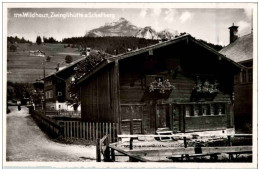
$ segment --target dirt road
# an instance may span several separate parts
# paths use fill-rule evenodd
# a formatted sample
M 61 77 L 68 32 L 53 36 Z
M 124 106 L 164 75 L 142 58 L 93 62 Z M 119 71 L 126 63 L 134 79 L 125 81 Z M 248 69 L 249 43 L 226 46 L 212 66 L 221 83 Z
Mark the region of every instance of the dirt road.
M 28 112 L 28 110 L 26 107 L 22 107 L 22 111 L 18 111 L 16 106 L 13 107 L 8 107 L 12 110 L 7 116 L 7 121 L 6 160 L 9 161 L 36 161 L 34 162 L 42 161 L 46 162 L 50 161 L 54 162 L 59 161 L 67 161 L 65 162 L 74 161 L 95 161 L 95 146 L 70 145 L 57 143 L 50 140 L 46 134 L 41 131 L 32 118 Z

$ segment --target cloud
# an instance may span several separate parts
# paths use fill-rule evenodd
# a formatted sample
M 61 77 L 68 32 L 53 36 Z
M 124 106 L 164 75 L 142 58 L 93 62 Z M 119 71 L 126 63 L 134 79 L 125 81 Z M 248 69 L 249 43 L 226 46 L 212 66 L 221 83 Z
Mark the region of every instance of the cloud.
M 252 11 L 254 9 L 250 8 L 244 8 L 244 13 L 245 13 L 247 17 L 251 19 Z
M 175 9 L 169 9 L 165 11 L 165 15 L 166 15 L 164 18 L 165 21 L 169 23 L 170 23 L 175 19 L 177 12 Z
M 151 14 L 152 17 L 156 17 L 160 15 L 161 13 L 161 8 L 153 8 Z
M 144 18 L 147 14 L 148 9 L 146 8 L 142 8 L 139 15 L 140 17 Z
M 180 19 L 181 23 L 183 23 L 191 19 L 193 16 L 190 12 L 186 11 L 182 13 L 179 19 Z
M 239 25 L 239 29 L 241 32 L 249 28 L 250 28 L 250 23 L 242 20 L 238 22 L 237 23 L 238 27 Z
M 155 20 L 152 26 L 153 26 L 153 27 L 156 31 L 160 31 L 163 30 L 164 27 L 163 26 L 161 22 L 157 20 Z

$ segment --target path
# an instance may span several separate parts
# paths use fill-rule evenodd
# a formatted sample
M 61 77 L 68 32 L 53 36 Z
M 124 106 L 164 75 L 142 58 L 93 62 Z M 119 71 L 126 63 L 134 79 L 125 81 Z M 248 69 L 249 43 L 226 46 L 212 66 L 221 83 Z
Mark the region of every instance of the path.
M 54 162 L 59 161 L 67 161 L 65 162 L 74 161 L 95 161 L 95 146 L 71 145 L 67 144 L 63 144 L 55 142 L 49 139 L 47 135 L 41 131 L 32 118 L 28 112 L 28 110 L 26 107 L 22 107 L 22 111 L 18 111 L 16 106 L 9 107 L 11 113 L 7 114 L 7 122 L 6 159 L 8 161 L 43 161 L 45 162 L 50 161 Z

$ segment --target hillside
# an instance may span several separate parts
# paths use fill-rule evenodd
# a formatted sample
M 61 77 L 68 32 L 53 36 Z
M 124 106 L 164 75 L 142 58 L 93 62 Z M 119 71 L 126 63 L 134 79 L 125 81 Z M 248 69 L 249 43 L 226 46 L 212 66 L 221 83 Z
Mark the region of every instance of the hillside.
M 51 56 L 51 61 L 46 63 L 46 75 L 47 75 L 55 71 L 58 63 L 60 63 L 60 67 L 67 65 L 64 63 L 66 55 L 71 55 L 74 61 L 83 57 L 81 56 L 78 48 L 67 47 L 63 47 L 68 45 L 58 43 L 56 44 L 47 44 L 49 43 L 39 45 L 35 44 L 23 43 L 17 43 L 17 51 L 13 52 L 8 51 L 7 56 L 7 80 L 13 82 L 34 82 L 36 79 L 43 78 L 43 67 L 42 62 L 43 58 L 38 56 L 30 56 L 29 51 L 34 51 L 39 50 L 45 52 L 46 56 Z M 90 37 L 82 37 L 80 38 L 72 38 L 64 39 L 64 43 L 69 44 L 74 44 L 78 46 L 86 47 L 90 47 L 92 49 L 101 50 L 113 55 L 114 55 L 116 50 L 118 54 L 121 53 L 127 52 L 128 48 L 133 49 L 141 48 L 153 44 L 157 43 L 159 41 L 155 41 L 137 38 L 131 37 L 100 37 L 96 38 Z
M 46 75 L 50 74 L 50 73 L 55 71 L 55 67 L 56 68 L 58 63 L 61 63 L 61 65 L 65 65 L 64 60 L 66 55 L 71 55 L 74 61 L 82 57 L 79 52 L 77 48 L 64 48 L 64 44 L 52 44 L 38 45 L 34 44 L 30 45 L 29 43 L 21 43 L 17 44 L 17 51 L 15 52 L 9 52 L 8 50 L 7 57 L 7 80 L 13 82 L 28 82 L 30 83 L 35 81 L 36 79 L 43 78 L 43 67 L 42 62 L 43 58 L 38 56 L 30 56 L 28 51 L 32 51 L 39 50 L 46 52 L 46 56 L 50 56 L 52 57 L 50 62 L 46 63 Z

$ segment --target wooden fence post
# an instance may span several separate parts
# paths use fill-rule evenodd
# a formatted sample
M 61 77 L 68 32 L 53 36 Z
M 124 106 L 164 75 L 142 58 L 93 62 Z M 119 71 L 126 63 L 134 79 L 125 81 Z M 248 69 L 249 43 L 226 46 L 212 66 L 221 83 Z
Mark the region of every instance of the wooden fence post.
M 228 146 L 232 146 L 231 137 L 232 136 L 228 136 Z
M 105 141 L 104 142 L 106 147 L 104 153 L 104 161 L 106 162 L 110 162 L 111 161 L 110 156 L 110 150 L 109 146 L 110 140 L 111 139 L 109 135 L 107 135 L 107 137 Z
M 130 138 L 130 147 L 129 145 L 130 150 L 133 150 L 133 138 Z
M 184 139 L 184 147 L 187 148 L 187 140 L 185 136 Z
M 100 138 L 96 139 L 96 160 L 97 162 L 101 162 L 101 152 L 100 145 L 101 147 L 100 143 L 100 139 L 98 139 Z

